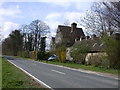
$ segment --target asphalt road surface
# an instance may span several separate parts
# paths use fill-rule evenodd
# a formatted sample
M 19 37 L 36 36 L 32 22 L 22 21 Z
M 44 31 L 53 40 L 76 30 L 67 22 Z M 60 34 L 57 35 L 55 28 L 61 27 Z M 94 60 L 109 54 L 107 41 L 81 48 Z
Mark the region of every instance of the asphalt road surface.
M 43 82 L 47 85 L 51 87 L 52 88 L 118 88 L 118 80 L 113 78 L 100 76 L 95 74 L 82 72 L 74 70 L 71 70 L 63 67 L 59 67 L 54 65 L 46 64 L 43 63 L 30 60 L 28 60 L 17 58 L 10 57 L 8 56 L 3 56 L 6 58 L 11 62 L 20 67 L 35 77 Z

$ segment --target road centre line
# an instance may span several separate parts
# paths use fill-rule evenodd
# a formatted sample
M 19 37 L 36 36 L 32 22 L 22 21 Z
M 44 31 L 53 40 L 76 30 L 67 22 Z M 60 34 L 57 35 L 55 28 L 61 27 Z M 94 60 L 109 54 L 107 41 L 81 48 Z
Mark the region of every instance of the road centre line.
M 66 75 L 64 74 L 67 74 L 56 70 L 52 70 L 50 71 L 56 72 L 60 74 Z
M 80 69 L 76 69 L 68 67 L 57 65 L 52 64 L 48 63 L 46 63 L 34 61 L 35 62 L 45 64 L 47 65 L 59 67 L 71 70 L 85 73 L 92 74 L 100 76 L 109 78 L 118 80 L 120 78 L 116 77 L 112 77 L 103 75 L 98 73 L 94 71 L 90 71 L 86 70 L 82 69 L 84 70 Z
M 32 62 L 44 64 L 57 67 L 64 68 L 70 70 L 81 72 L 85 73 L 92 74 L 100 76 L 109 78 L 118 80 L 119 79 L 120 80 L 118 77 L 113 77 L 100 74 L 96 72 L 87 70 L 77 69 L 72 68 L 58 65 L 51 64 L 49 63 L 45 63 L 36 61 L 30 60 Z
M 31 64 L 36 66 L 36 64 L 35 63 L 31 63 Z

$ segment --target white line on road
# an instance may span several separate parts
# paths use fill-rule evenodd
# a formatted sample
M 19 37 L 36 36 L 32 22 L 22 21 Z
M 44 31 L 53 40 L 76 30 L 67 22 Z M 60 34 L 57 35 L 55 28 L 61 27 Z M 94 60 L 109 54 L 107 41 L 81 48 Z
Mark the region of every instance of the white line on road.
M 92 74 L 104 77 L 106 77 L 118 80 L 119 78 L 116 77 L 106 76 L 93 71 L 83 70 L 85 69 L 81 70 L 83 69 L 76 69 L 68 67 L 57 65 L 52 64 L 48 63 L 46 63 L 34 61 L 35 62 L 48 65 L 53 66 L 59 67 L 71 70 L 76 71 L 82 72 L 85 73 Z
M 65 74 L 63 75 L 67 74 L 56 70 L 50 70 L 56 72 L 60 74 Z
M 31 64 L 36 66 L 36 64 L 32 63 Z
M 38 79 L 34 76 L 29 73 L 20 67 L 15 64 L 9 60 L 8 59 L 9 62 L 24 72 L 35 80 L 42 85 L 48 88 L 52 89 L 52 88 L 40 80 Z M 54 90 L 54 89 L 53 88 L 53 90 Z

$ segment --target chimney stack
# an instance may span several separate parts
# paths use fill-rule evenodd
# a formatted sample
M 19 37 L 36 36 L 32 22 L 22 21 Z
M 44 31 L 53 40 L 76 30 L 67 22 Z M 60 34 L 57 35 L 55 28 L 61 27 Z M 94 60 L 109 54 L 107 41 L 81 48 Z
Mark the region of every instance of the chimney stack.
M 76 29 L 77 24 L 74 22 L 71 24 L 71 32 L 74 32 Z
M 114 31 L 113 30 L 109 30 L 108 33 L 110 37 L 112 35 Z
M 96 39 L 96 37 L 97 37 L 94 33 L 91 37 L 92 40 Z
M 86 40 L 88 40 L 90 37 L 91 36 L 86 36 Z
M 84 40 L 85 38 L 86 37 L 82 36 L 80 37 L 80 41 Z
M 52 37 L 52 41 L 54 45 L 55 43 L 55 37 Z

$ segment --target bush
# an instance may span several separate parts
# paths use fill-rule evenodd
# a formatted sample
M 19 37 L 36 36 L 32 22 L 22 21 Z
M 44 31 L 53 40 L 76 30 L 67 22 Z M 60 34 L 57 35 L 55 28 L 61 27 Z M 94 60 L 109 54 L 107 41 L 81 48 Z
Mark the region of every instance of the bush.
M 35 59 L 36 61 L 37 57 L 36 59 L 37 55 L 36 56 L 37 52 L 38 51 L 31 51 L 30 53 L 30 57 L 31 59 Z
M 107 55 L 104 53 L 94 53 L 90 56 L 89 61 L 90 65 L 93 65 L 97 67 L 102 67 L 109 68 L 109 60 L 107 59 L 106 58 Z
M 29 58 L 29 52 L 27 51 L 20 51 L 19 53 L 18 51 L 18 56 L 24 57 L 25 58 Z
M 38 51 L 37 54 L 37 60 L 47 60 L 48 58 L 49 56 L 50 58 L 50 53 L 48 52 L 44 53 L 46 52 L 42 52 Z
M 115 39 L 112 37 L 104 36 L 103 40 L 106 46 L 104 49 L 108 56 L 107 57 L 107 58 L 110 62 L 110 67 L 112 68 L 116 68 L 114 69 L 119 68 L 120 68 L 120 52 L 119 54 L 120 48 L 120 42 Z
M 61 62 L 66 62 L 66 49 L 65 45 L 64 45 L 57 47 L 56 51 L 57 57 L 58 55 L 58 60 Z
M 85 46 L 74 46 L 71 51 L 70 53 L 76 63 L 79 63 L 84 64 L 85 62 L 85 58 L 87 54 L 89 51 L 89 47 Z

